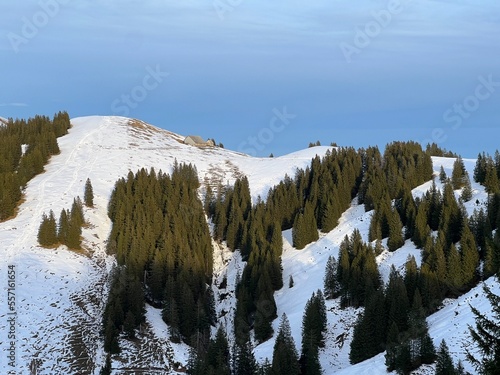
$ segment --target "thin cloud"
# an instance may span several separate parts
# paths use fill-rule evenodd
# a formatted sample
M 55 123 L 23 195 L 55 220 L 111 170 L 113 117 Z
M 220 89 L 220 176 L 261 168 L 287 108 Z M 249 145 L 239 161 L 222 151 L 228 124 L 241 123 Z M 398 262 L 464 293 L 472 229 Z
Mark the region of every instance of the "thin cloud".
M 26 107 L 29 105 L 25 103 L 19 103 L 13 102 L 15 103 L 0 103 L 0 107 Z

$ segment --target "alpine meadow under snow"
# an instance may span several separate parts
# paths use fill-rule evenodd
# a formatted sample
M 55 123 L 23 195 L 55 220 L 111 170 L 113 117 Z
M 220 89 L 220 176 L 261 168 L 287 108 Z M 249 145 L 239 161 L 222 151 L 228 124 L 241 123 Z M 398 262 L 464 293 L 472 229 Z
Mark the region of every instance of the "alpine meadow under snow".
M 316 155 L 324 156 L 331 147 L 317 146 L 276 158 L 257 158 L 217 147 L 196 147 L 183 144 L 184 137 L 155 127 L 140 121 L 119 117 L 92 117 L 72 118 L 69 133 L 58 139 L 60 154 L 51 157 L 43 172 L 27 183 L 22 202 L 15 217 L 0 223 L 0 268 L 5 276 L 8 266 L 16 266 L 16 373 L 27 374 L 35 367 L 38 374 L 98 374 L 105 363 L 101 323 L 109 286 L 109 274 L 116 262 L 114 256 L 107 255 L 106 248 L 112 224 L 108 214 L 108 203 L 116 181 L 142 168 L 170 173 L 175 162 L 195 165 L 201 184 L 199 191 L 201 199 L 206 186 L 231 185 L 243 175 L 248 178 L 253 203 L 266 198 L 269 190 L 286 176 L 294 176 L 297 170 L 307 168 Z M 372 211 L 368 211 L 354 199 L 349 209 L 343 213 L 338 225 L 329 233 L 320 233 L 319 239 L 299 251 L 293 247 L 292 230 L 283 230 L 283 288 L 274 293 L 278 316 L 287 315 L 296 347 L 300 350 L 302 319 L 305 306 L 314 291 L 322 289 L 326 263 L 330 255 L 338 258 L 340 243 L 356 229 L 367 243 Z M 189 347 L 182 343 L 170 343 L 168 327 L 161 318 L 161 310 L 147 305 L 146 321 L 136 341 L 121 340 L 122 352 L 112 362 L 113 374 L 132 373 L 172 374 L 188 365 Z M 465 348 L 471 348 L 472 342 L 468 327 L 475 325 L 470 305 L 489 315 L 491 309 L 481 284 L 456 299 L 445 299 L 442 307 L 427 318 L 430 335 L 436 347 L 445 339 L 455 364 L 460 360 L 469 373 L 476 371 L 466 359 Z M 349 352 L 355 322 L 363 308 L 340 308 L 340 299 L 330 299 L 326 301 L 328 327 L 324 348 L 320 349 L 319 358 L 324 374 L 387 374 L 384 353 L 355 365 L 350 365 Z M 71 205 L 76 196 L 82 197 L 87 178 L 93 182 L 94 208 L 84 207 L 84 215 L 88 224 L 83 229 L 82 251 L 75 252 L 62 245 L 53 250 L 38 246 L 37 235 L 42 215 L 52 210 L 57 213 Z M 217 323 L 226 327 L 228 333 L 232 333 L 232 317 L 236 304 L 235 298 L 236 278 L 242 273 L 245 263 L 238 251 L 232 252 L 224 244 L 213 241 L 214 273 L 212 286 L 216 303 Z M 419 266 L 422 252 L 409 240 L 395 252 L 383 251 L 376 259 L 383 281 L 387 283 L 392 266 L 403 273 L 408 256 L 414 256 Z M 0 308 L 0 343 L 2 354 L 0 373 L 7 374 L 11 369 L 6 358 L 9 327 L 7 304 L 1 303 Z M 486 207 L 488 195 L 482 185 L 472 182 L 472 198 L 464 204 L 470 216 L 476 208 Z M 253 349 L 259 364 L 271 359 L 279 322 L 277 318 L 273 322 L 274 336 Z M 442 166 L 448 176 L 452 175 L 454 158 L 432 157 L 436 187 L 444 188 L 438 177 Z M 430 181 L 412 190 L 414 197 L 421 197 L 433 185 Z M 423 365 L 414 374 L 434 374 L 434 365 Z M 472 178 L 476 161 L 468 158 L 463 163 Z M 500 285 L 491 277 L 486 282 L 496 294 L 500 293 Z M 290 276 L 295 284 L 289 287 Z M 387 238 L 381 243 L 387 248 Z

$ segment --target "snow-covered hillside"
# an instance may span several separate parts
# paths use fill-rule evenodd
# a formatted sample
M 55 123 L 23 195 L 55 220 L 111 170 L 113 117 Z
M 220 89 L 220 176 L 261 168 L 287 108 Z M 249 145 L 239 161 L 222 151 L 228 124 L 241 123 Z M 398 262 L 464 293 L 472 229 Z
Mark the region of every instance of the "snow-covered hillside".
M 287 174 L 293 176 L 297 168 L 305 168 L 316 154 L 323 155 L 329 147 L 314 147 L 276 158 L 256 158 L 221 148 L 199 148 L 182 144 L 184 137 L 135 120 L 118 117 L 84 117 L 73 119 L 69 134 L 59 139 L 61 154 L 52 157 L 43 174 L 30 181 L 25 192 L 25 198 L 15 218 L 0 224 L 0 271 L 5 281 L 9 265 L 15 266 L 16 330 L 15 342 L 17 374 L 29 373 L 29 366 L 37 367 L 39 374 L 58 374 L 97 373 L 104 362 L 102 343 L 99 339 L 101 317 L 106 297 L 106 280 L 114 259 L 105 255 L 106 240 L 112 225 L 107 215 L 107 203 L 116 180 L 140 168 L 170 171 L 175 161 L 195 164 L 203 185 L 232 184 L 240 175 L 248 176 L 253 200 L 263 196 Z M 337 257 L 340 242 L 356 228 L 367 241 L 371 212 L 366 213 L 354 200 L 335 229 L 300 251 L 292 248 L 291 231 L 284 231 L 283 274 L 285 287 L 275 294 L 279 315 L 287 313 L 295 343 L 299 349 L 303 308 L 313 292 L 322 287 L 325 265 L 329 255 Z M 173 373 L 173 363 L 187 364 L 187 346 L 169 343 L 167 328 L 161 319 L 159 310 L 147 307 L 147 327 L 136 342 L 127 344 L 122 355 L 122 361 L 113 363 L 114 373 L 148 367 L 157 374 Z M 37 244 L 37 231 L 43 213 L 53 210 L 56 215 L 64 208 L 70 207 L 74 197 L 82 196 L 86 178 L 91 178 L 94 191 L 95 209 L 85 209 L 85 216 L 91 224 L 83 230 L 85 254 L 77 254 L 62 247 L 54 250 L 41 249 Z M 350 366 L 348 356 L 354 322 L 359 311 L 355 309 L 340 310 L 337 301 L 327 301 L 328 319 L 328 334 L 325 348 L 321 350 L 320 359 L 325 374 L 386 374 L 383 354 L 355 366 Z M 430 333 L 437 346 L 444 337 L 455 360 L 465 359 L 463 347 L 468 341 L 468 324 L 474 324 L 468 303 L 486 311 L 488 304 L 479 286 L 457 300 L 447 300 L 443 309 L 428 318 Z M 230 312 L 234 309 L 234 279 L 244 266 L 238 252 L 233 253 L 214 243 L 216 301 L 221 324 L 232 325 Z M 383 277 L 386 281 L 392 264 L 401 270 L 410 254 L 420 262 L 420 251 L 409 241 L 395 253 L 383 252 L 377 259 Z M 11 370 L 7 360 L 9 317 L 6 303 L 0 304 L 0 346 L 4 348 L 0 363 L 0 374 Z M 487 196 L 482 186 L 473 183 L 473 199 L 465 205 L 470 213 L 485 203 Z M 274 339 L 255 347 L 255 354 L 259 361 L 272 357 Z M 435 175 L 442 165 L 447 174 L 451 175 L 454 159 L 433 157 Z M 420 196 L 432 186 L 430 181 L 414 190 L 414 196 Z M 476 160 L 465 160 L 466 167 L 471 175 Z M 218 285 L 227 276 L 227 288 L 219 290 Z M 489 279 L 495 293 L 499 291 L 498 284 Z M 293 288 L 287 287 L 290 275 L 294 280 Z M 431 368 L 421 369 L 419 373 L 432 373 Z M 464 362 L 467 370 L 472 371 L 468 363 Z M 436 178 L 437 187 L 443 187 Z M 277 319 L 273 325 L 277 332 Z
M 82 373 L 83 369 L 100 367 L 103 363 L 101 344 L 98 340 L 101 316 L 106 296 L 105 281 L 113 260 L 105 255 L 105 247 L 111 224 L 107 216 L 107 202 L 116 180 L 142 168 L 170 171 L 175 161 L 196 164 L 201 182 L 208 184 L 232 184 L 237 177 L 243 174 L 248 176 L 253 197 L 265 196 L 269 188 L 279 182 L 287 173 L 292 176 L 297 168 L 305 168 L 316 154 L 325 154 L 327 147 L 312 148 L 282 157 L 260 159 L 219 148 L 199 148 L 182 144 L 184 137 L 151 126 L 139 121 L 116 117 L 86 117 L 73 119 L 69 134 L 59 139 L 61 154 L 52 158 L 42 174 L 30 181 L 25 192 L 25 198 L 15 218 L 0 224 L 0 239 L 2 244 L 0 269 L 6 284 L 7 267 L 13 265 L 15 269 L 16 331 L 16 363 L 19 373 L 28 373 L 28 366 L 38 363 L 38 374 L 69 374 Z M 70 208 L 74 197 L 83 195 L 84 183 L 88 177 L 92 180 L 95 198 L 95 209 L 86 209 L 85 215 L 91 225 L 84 229 L 84 247 L 88 249 L 87 255 L 80 255 L 61 247 L 55 250 L 46 250 L 37 246 L 37 232 L 43 213 L 53 210 L 56 215 L 64 208 Z M 0 306 L 0 347 L 9 347 L 7 305 L 3 302 Z M 0 361 L 0 374 L 12 369 L 3 357 Z M 179 361 L 185 363 L 187 350 L 178 349 L 173 351 L 180 356 Z M 131 359 L 123 367 L 139 365 L 140 359 Z M 154 322 L 154 311 L 149 310 L 148 316 Z

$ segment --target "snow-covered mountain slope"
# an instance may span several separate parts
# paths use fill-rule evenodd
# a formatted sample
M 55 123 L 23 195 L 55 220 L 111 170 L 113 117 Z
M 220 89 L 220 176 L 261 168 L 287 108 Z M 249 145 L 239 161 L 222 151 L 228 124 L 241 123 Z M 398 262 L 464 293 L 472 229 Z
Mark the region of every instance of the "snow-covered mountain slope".
M 195 164 L 202 184 L 232 184 L 237 177 L 244 175 L 248 177 L 253 198 L 262 197 L 287 174 L 293 176 L 297 168 L 305 168 L 316 154 L 323 155 L 329 147 L 314 147 L 276 158 L 256 158 L 221 148 L 199 148 L 183 144 L 183 136 L 153 127 L 140 121 L 117 117 L 85 117 L 73 119 L 69 134 L 59 139 L 61 154 L 52 157 L 43 174 L 30 181 L 25 192 L 25 198 L 15 218 L 0 224 L 0 273 L 5 285 L 9 264 L 15 268 L 15 362 L 19 374 L 29 373 L 29 366 L 37 367 L 37 374 L 64 374 L 97 373 L 104 362 L 102 343 L 99 339 L 101 318 L 106 298 L 106 280 L 114 259 L 105 255 L 106 242 L 111 226 L 107 213 L 108 199 L 117 179 L 141 168 L 170 171 L 175 161 Z M 371 212 L 367 212 L 354 201 L 335 229 L 300 251 L 292 248 L 291 231 L 284 231 L 283 274 L 285 287 L 275 294 L 279 315 L 287 313 L 296 346 L 300 348 L 302 316 L 306 302 L 314 291 L 322 288 L 325 265 L 329 255 L 337 257 L 340 242 L 356 228 L 367 241 Z M 148 326 L 135 342 L 126 343 L 120 361 L 113 361 L 114 374 L 148 367 L 156 374 L 174 373 L 174 363 L 187 364 L 188 347 L 168 342 L 168 329 L 161 319 L 159 310 L 148 306 L 146 315 Z M 37 231 L 43 213 L 53 210 L 57 217 L 61 209 L 70 207 L 74 197 L 83 195 L 86 178 L 91 178 L 94 191 L 95 209 L 85 209 L 85 216 L 90 223 L 83 231 L 85 253 L 77 254 L 62 247 L 51 251 L 37 246 Z M 383 354 L 355 366 L 350 366 L 348 357 L 353 325 L 360 310 L 352 309 L 340 310 L 337 301 L 327 301 L 328 319 L 328 334 L 325 348 L 321 350 L 320 359 L 325 374 L 386 374 Z M 486 310 L 489 305 L 478 287 L 457 300 L 447 301 L 444 308 L 429 318 L 430 332 L 436 345 L 445 337 L 455 361 L 465 358 L 463 347 L 468 341 L 467 325 L 474 323 L 468 303 Z M 214 244 L 214 288 L 221 324 L 232 326 L 231 312 L 234 308 L 234 280 L 244 267 L 238 252 L 231 253 L 223 245 Z M 395 253 L 383 252 L 377 259 L 383 277 L 386 281 L 392 264 L 401 270 L 410 254 L 420 262 L 420 251 L 409 241 Z M 10 344 L 8 307 L 3 298 L 0 302 L 0 347 L 5 348 L 0 355 L 0 374 L 11 370 L 6 354 Z M 482 186 L 472 183 L 473 199 L 465 205 L 469 212 L 485 204 L 487 196 Z M 256 356 L 260 361 L 272 357 L 274 338 L 254 348 Z M 442 165 L 450 177 L 454 159 L 433 157 L 435 175 Z M 430 188 L 431 181 L 413 190 L 418 197 Z M 466 167 L 472 177 L 475 160 L 465 160 Z M 219 290 L 223 277 L 227 277 L 227 287 Z M 287 287 L 290 275 L 294 280 L 293 288 Z M 431 373 L 430 369 L 422 369 L 420 373 Z M 273 322 L 276 332 L 279 321 Z M 443 187 L 436 178 L 437 187 Z
M 89 368 L 98 368 L 103 364 L 102 349 L 98 339 L 102 311 L 106 296 L 106 277 L 113 260 L 105 255 L 105 245 L 111 226 L 107 213 L 107 202 L 116 180 L 143 167 L 170 172 L 175 161 L 196 164 L 201 182 L 211 184 L 232 184 L 237 177 L 244 174 L 248 176 L 253 197 L 265 196 L 269 188 L 279 182 L 286 173 L 293 176 L 297 168 L 305 168 L 316 154 L 325 154 L 327 147 L 312 148 L 282 157 L 261 159 L 219 148 L 199 148 L 182 144 L 184 137 L 159 129 L 136 120 L 116 117 L 86 117 L 73 119 L 69 134 L 59 139 L 61 154 L 52 157 L 43 174 L 37 176 L 29 182 L 25 192 L 25 198 L 15 218 L 0 224 L 0 269 L 5 281 L 1 288 L 6 288 L 7 266 L 15 266 L 15 284 L 15 363 L 20 374 L 28 373 L 28 366 L 38 363 L 38 374 L 65 374 L 88 373 Z M 42 214 L 53 210 L 56 215 L 64 208 L 70 208 L 75 196 L 83 196 L 84 184 L 89 177 L 93 184 L 95 209 L 86 209 L 85 215 L 91 226 L 84 229 L 84 247 L 89 250 L 87 256 L 68 251 L 63 247 L 53 250 L 42 249 L 37 244 L 37 233 Z M 9 346 L 7 304 L 2 302 L 0 306 L 0 347 Z M 4 351 L 0 366 L 0 373 L 7 373 L 10 368 Z M 177 360 L 186 363 L 185 350 L 174 350 L 182 357 Z M 130 359 L 130 365 L 140 363 L 140 359 Z M 154 320 L 154 311 L 150 310 L 147 316 Z M 157 367 L 163 366 L 160 359 Z
M 300 349 L 302 320 L 305 305 L 313 292 L 322 287 L 325 267 L 329 254 L 337 258 L 340 244 L 346 235 L 350 235 L 355 229 L 359 230 L 364 240 L 368 242 L 368 233 L 371 216 L 374 211 L 365 212 L 364 207 L 356 204 L 356 199 L 347 211 L 343 214 L 337 227 L 314 243 L 299 251 L 292 247 L 291 231 L 284 231 L 284 244 L 283 263 L 285 287 L 275 294 L 279 317 L 284 312 L 289 319 L 293 337 L 298 349 Z M 326 301 L 328 320 L 328 334 L 325 348 L 320 350 L 320 360 L 325 374 L 386 374 L 385 358 L 383 354 L 352 367 L 349 362 L 349 353 L 354 323 L 360 310 L 353 309 L 341 310 L 337 301 Z M 457 300 L 447 300 L 443 309 L 428 318 L 429 330 L 437 348 L 444 338 L 456 363 L 460 358 L 469 372 L 475 373 L 465 359 L 464 347 L 470 342 L 468 326 L 475 324 L 469 305 L 477 307 L 482 311 L 487 311 L 489 306 L 481 287 L 479 286 Z M 388 281 L 391 266 L 394 265 L 399 271 L 404 272 L 404 265 L 410 255 L 414 256 L 419 266 L 421 262 L 421 252 L 411 241 L 407 241 L 403 247 L 392 253 L 385 251 L 376 258 L 384 282 Z M 475 208 L 486 207 L 487 195 L 482 185 L 472 182 L 473 196 L 465 205 L 470 215 Z M 454 158 L 433 157 L 434 175 L 437 177 L 442 166 L 449 177 L 452 173 Z M 256 347 L 256 356 L 262 361 L 266 358 L 271 359 L 274 343 L 273 339 Z M 412 190 L 414 197 L 420 196 L 431 188 L 432 180 Z M 465 159 L 464 163 L 468 172 L 472 179 L 475 160 Z M 432 365 L 414 372 L 420 374 L 433 374 Z M 489 281 L 489 285 L 494 285 L 493 290 L 498 292 L 500 288 L 497 282 Z M 295 282 L 293 288 L 287 288 L 290 274 Z M 436 186 L 440 189 L 444 188 L 439 178 L 435 178 Z M 277 332 L 279 321 L 275 320 L 273 327 Z M 461 191 L 456 191 L 458 197 Z

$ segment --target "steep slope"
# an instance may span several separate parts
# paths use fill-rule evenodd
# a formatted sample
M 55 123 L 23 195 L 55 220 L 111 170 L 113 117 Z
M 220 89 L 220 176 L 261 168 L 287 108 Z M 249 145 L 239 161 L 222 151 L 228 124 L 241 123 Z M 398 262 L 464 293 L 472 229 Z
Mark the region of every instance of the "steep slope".
M 106 241 L 111 227 L 107 214 L 107 202 L 116 180 L 140 168 L 153 168 L 169 172 L 175 161 L 196 164 L 201 182 L 213 185 L 231 183 L 240 175 L 247 174 L 254 199 L 259 195 L 265 196 L 269 187 L 279 182 L 286 173 L 294 175 L 296 168 L 304 168 L 316 154 L 323 154 L 328 148 L 324 147 L 309 149 L 279 158 L 260 159 L 218 148 L 200 148 L 184 145 L 182 136 L 159 129 L 139 121 L 116 117 L 85 117 L 74 119 L 69 134 L 59 139 L 61 154 L 52 158 L 43 173 L 29 182 L 25 192 L 25 199 L 16 218 L 0 224 L 0 238 L 2 243 L 0 267 L 3 275 L 7 275 L 7 266 L 15 266 L 15 306 L 11 312 L 16 312 L 14 348 L 15 354 L 14 362 L 19 373 L 27 373 L 30 366 L 37 368 L 39 374 L 64 374 L 97 372 L 103 361 L 101 344 L 98 339 L 102 312 L 106 297 L 106 279 L 113 260 L 105 254 Z M 74 197 L 83 195 L 84 184 L 87 178 L 92 179 L 95 209 L 86 209 L 85 216 L 90 223 L 83 233 L 83 246 L 88 250 L 83 255 L 68 251 L 63 247 L 52 250 L 42 249 L 37 244 L 37 231 L 43 213 L 53 210 L 57 217 L 62 208 L 70 208 Z M 8 347 L 11 341 L 8 337 L 9 317 L 6 303 L 0 305 L 0 347 Z M 154 352 L 162 347 L 161 338 L 153 335 L 143 342 Z M 147 358 L 128 358 L 123 367 L 141 366 Z M 5 373 L 13 368 L 3 358 L 0 362 L 0 373 Z M 167 358 L 159 358 L 157 364 L 165 367 L 174 354 Z

